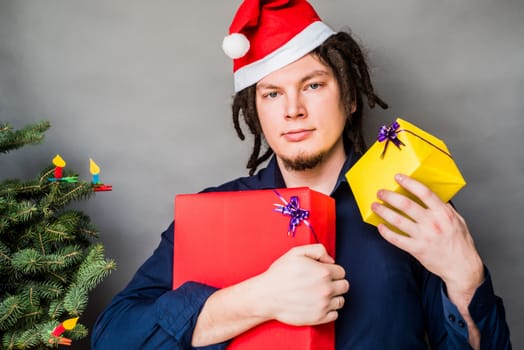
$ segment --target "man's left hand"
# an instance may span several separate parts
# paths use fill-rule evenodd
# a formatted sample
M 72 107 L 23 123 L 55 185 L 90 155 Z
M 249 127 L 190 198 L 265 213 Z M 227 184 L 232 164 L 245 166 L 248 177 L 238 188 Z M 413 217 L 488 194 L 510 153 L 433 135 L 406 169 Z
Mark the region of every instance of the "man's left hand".
M 484 279 L 484 270 L 482 261 L 475 247 L 474 242 L 463 217 L 448 203 L 442 202 L 438 196 L 425 185 L 405 175 L 398 175 L 394 178 L 402 187 L 420 200 L 420 203 L 403 195 L 387 190 L 379 190 L 377 194 L 378 198 L 388 205 L 373 203 L 372 210 L 392 226 L 406 234 L 402 235 L 393 231 L 384 224 L 378 225 L 378 230 L 383 237 L 392 244 L 409 253 L 430 271 L 442 278 L 448 288 L 455 292 L 469 294 L 474 292 Z

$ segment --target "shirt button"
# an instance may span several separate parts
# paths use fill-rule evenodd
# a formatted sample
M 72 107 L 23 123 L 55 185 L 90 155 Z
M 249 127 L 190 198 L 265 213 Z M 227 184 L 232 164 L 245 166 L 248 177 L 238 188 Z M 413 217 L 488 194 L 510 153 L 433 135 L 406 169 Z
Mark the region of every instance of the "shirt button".
M 464 328 L 465 326 L 465 322 L 463 320 L 459 320 L 458 322 L 458 326 L 461 328 Z
M 450 314 L 448 316 L 449 321 L 454 322 L 455 322 L 456 319 L 454 315 Z

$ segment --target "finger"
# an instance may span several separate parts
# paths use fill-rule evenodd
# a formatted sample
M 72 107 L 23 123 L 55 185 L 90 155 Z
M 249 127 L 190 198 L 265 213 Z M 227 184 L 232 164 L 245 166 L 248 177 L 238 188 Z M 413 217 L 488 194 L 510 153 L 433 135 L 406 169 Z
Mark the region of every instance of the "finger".
M 394 210 L 382 204 L 374 202 L 371 208 L 374 212 L 388 223 L 409 235 L 412 236 L 416 235 L 417 231 L 414 222 L 410 219 Z
M 409 198 L 404 195 L 391 191 L 385 190 L 380 190 L 377 194 L 378 198 L 388 204 L 392 207 L 412 218 L 416 223 L 426 215 L 426 209 L 419 204 L 413 200 Z
M 342 308 L 344 306 L 345 302 L 345 298 L 342 296 L 336 296 L 332 298 L 330 302 L 330 310 L 338 310 Z
M 327 313 L 325 318 L 322 323 L 327 323 L 335 321 L 337 318 L 338 320 L 338 311 L 334 310 L 332 310 Z
M 349 291 L 350 285 L 348 281 L 344 279 L 342 279 L 333 282 L 333 296 L 340 296 L 347 293 Z
M 310 245 L 305 245 L 293 248 L 297 253 L 304 256 L 323 263 L 328 263 L 333 264 L 335 261 L 327 252 L 325 248 L 322 244 L 308 244 Z
M 334 280 L 341 280 L 345 278 L 346 272 L 345 274 L 345 270 L 342 266 L 333 264 L 328 264 L 330 265 L 327 265 L 330 271 L 331 279 Z
M 455 208 L 451 203 L 446 203 L 446 206 L 448 209 L 453 215 L 453 216 L 457 218 L 461 224 L 466 225 L 466 221 L 465 220 Z
M 409 253 L 413 252 L 414 240 L 409 237 L 399 234 L 393 231 L 384 224 L 378 224 L 377 228 L 382 237 L 387 241 L 393 245 Z
M 444 204 L 438 196 L 430 189 L 422 183 L 408 176 L 400 174 L 395 175 L 395 179 L 399 185 L 419 198 L 424 205 L 428 208 L 434 208 L 440 206 Z

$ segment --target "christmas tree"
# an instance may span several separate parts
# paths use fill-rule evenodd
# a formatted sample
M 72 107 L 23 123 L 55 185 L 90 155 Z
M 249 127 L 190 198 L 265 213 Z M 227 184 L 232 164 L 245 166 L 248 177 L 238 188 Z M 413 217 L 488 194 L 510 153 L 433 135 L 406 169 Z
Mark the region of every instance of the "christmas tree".
M 76 323 L 77 318 L 81 316 L 87 305 L 89 292 L 99 284 L 115 267 L 114 261 L 104 258 L 104 246 L 98 240 L 98 234 L 88 216 L 67 206 L 74 201 L 83 200 L 94 194 L 94 184 L 77 180 L 68 182 L 53 180 L 53 167 L 49 166 L 35 180 L 0 179 L 0 349 L 35 349 L 58 348 L 59 344 L 70 345 L 72 340 L 82 339 L 88 335 L 87 329 L 81 322 Z M 51 124 L 45 121 L 14 130 L 8 124 L 0 123 L 0 153 L 6 153 L 26 145 L 40 143 Z M 76 174 L 64 172 L 65 178 L 76 179 Z

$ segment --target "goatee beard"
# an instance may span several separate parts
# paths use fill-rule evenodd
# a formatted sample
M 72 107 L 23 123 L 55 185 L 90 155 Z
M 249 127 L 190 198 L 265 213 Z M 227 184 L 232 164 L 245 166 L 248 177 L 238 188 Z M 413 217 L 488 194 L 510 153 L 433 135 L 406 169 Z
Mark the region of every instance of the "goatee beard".
M 321 163 L 324 157 L 324 153 L 319 153 L 315 155 L 300 155 L 293 159 L 289 158 L 281 157 L 282 162 L 286 170 L 293 171 L 303 171 L 314 168 Z

